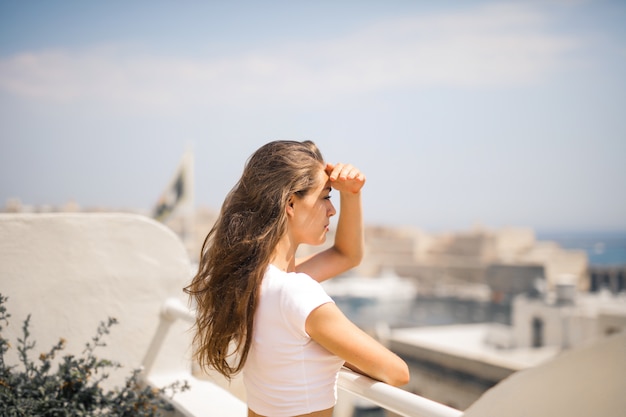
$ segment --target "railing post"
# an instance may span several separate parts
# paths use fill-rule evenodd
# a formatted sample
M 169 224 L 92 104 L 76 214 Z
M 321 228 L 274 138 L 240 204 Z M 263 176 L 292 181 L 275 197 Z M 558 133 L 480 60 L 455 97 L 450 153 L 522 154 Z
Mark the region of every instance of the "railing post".
M 175 298 L 169 298 L 164 303 L 160 313 L 160 319 L 159 324 L 142 361 L 142 369 L 144 376 L 149 374 L 155 362 L 161 347 L 172 324 L 178 319 L 193 322 L 195 319 L 194 313 L 189 310 L 181 301 Z

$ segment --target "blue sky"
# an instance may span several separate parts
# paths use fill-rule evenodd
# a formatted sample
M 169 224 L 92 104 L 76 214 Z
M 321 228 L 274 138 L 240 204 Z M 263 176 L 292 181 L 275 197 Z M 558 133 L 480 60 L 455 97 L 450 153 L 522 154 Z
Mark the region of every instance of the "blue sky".
M 542 230 L 626 230 L 626 3 L 620 1 L 487 1 L 208 2 L 118 1 L 0 2 L 0 205 L 13 196 L 30 205 L 60 205 L 71 199 L 84 207 L 151 209 L 188 148 L 195 152 L 195 204 L 216 208 L 237 179 L 247 157 L 262 144 L 273 139 L 314 139 L 329 162 L 350 162 L 362 168 L 368 178 L 364 193 L 365 221 L 371 224 L 407 225 L 428 230 L 460 230 L 479 224 L 489 227 L 526 226 Z

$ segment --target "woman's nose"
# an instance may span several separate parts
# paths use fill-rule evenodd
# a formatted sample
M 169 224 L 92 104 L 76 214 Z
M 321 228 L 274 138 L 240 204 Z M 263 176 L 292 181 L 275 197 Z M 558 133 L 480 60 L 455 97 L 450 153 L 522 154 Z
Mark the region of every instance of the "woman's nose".
M 329 207 L 327 210 L 327 216 L 330 217 L 334 216 L 336 214 L 336 210 L 333 204 L 329 200 Z

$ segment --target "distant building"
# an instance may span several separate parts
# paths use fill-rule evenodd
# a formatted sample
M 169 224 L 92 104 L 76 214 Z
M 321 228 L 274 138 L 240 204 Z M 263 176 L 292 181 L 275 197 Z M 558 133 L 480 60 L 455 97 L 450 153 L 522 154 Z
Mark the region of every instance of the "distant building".
M 391 349 L 402 356 L 410 366 L 413 377 L 406 389 L 442 403 L 464 410 L 488 389 L 515 372 L 541 364 L 567 350 L 588 345 L 617 333 L 626 333 L 626 292 L 613 294 L 607 290 L 596 293 L 580 293 L 573 283 L 561 280 L 554 290 L 517 295 L 512 302 L 512 322 L 510 326 L 496 323 L 486 323 L 395 329 L 390 332 L 388 342 Z
M 563 249 L 555 243 L 536 241 L 534 231 L 526 228 L 505 228 L 498 230 L 477 229 L 472 231 L 440 234 L 429 234 L 413 229 L 378 227 L 366 227 L 366 253 L 364 261 L 357 271 L 359 275 L 375 276 L 385 270 L 393 270 L 400 276 L 417 279 L 422 294 L 465 294 L 471 287 L 487 296 L 492 295 L 498 300 L 510 301 L 514 295 L 525 290 L 537 278 L 544 280 L 547 288 L 553 288 L 559 276 L 566 274 L 575 276 L 578 288 L 584 290 L 589 288 L 586 252 Z M 520 282 L 499 279 L 503 274 L 508 277 L 511 273 L 519 276 Z
M 606 291 L 597 294 L 579 293 L 572 283 L 563 282 L 558 284 L 555 291 L 539 296 L 520 295 L 513 300 L 512 319 L 512 325 L 509 330 L 512 348 L 534 348 L 546 346 L 555 346 L 561 349 L 566 349 L 581 346 L 595 339 L 607 336 L 622 331 L 626 331 L 626 293 L 614 295 Z

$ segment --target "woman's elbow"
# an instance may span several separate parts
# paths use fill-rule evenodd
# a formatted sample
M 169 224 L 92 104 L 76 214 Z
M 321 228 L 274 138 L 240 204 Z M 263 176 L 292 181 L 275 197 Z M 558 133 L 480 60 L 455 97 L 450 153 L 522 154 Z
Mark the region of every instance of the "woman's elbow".
M 365 241 L 363 235 L 359 238 L 339 241 L 335 240 L 334 248 L 347 260 L 352 263 L 356 266 L 360 264 L 364 256 L 365 252 Z
M 350 263 L 350 268 L 352 268 L 356 267 L 360 265 L 364 257 L 364 252 L 363 245 L 359 245 L 354 247 L 349 255 L 347 256 Z
M 360 265 L 364 255 L 362 249 L 357 251 L 347 252 L 340 252 L 341 256 L 341 263 L 340 263 L 342 271 L 344 272 L 357 267 Z
M 351 257 L 349 263 L 350 261 L 349 269 L 351 269 L 357 267 L 361 264 L 363 257 L 363 253 L 361 252 L 357 254 L 355 254 Z
M 408 367 L 406 363 L 402 362 L 392 374 L 388 375 L 388 380 L 386 383 L 393 386 L 398 387 L 408 384 L 410 380 L 410 373 Z

